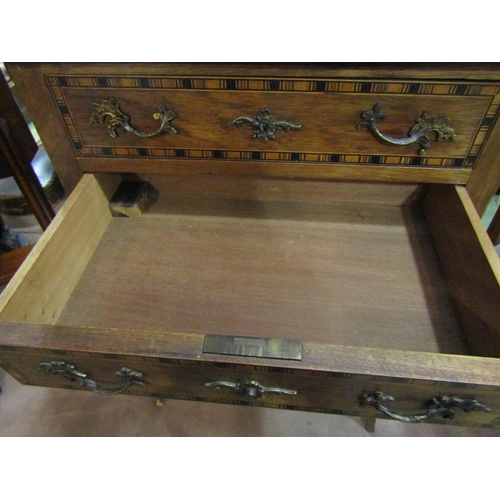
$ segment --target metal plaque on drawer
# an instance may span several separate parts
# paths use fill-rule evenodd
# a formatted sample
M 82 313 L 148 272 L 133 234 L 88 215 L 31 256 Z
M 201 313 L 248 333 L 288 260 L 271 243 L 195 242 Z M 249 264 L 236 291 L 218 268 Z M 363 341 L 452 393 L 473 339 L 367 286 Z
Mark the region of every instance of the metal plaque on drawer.
M 226 336 L 218 335 L 206 335 L 203 346 L 202 352 L 206 353 L 232 355 L 259 357 L 279 359 L 301 360 L 302 352 L 302 345 L 300 341 L 289 339 Z

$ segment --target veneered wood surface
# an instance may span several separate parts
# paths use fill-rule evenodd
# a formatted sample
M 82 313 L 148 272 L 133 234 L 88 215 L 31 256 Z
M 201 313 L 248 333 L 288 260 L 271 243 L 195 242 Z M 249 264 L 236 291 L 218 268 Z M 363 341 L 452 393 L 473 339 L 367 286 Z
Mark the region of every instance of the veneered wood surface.
M 269 151 L 310 152 L 332 154 L 418 156 L 420 145 L 396 146 L 376 139 L 368 130 L 355 128 L 361 120 L 361 113 L 380 103 L 388 117 L 380 123 L 380 128 L 385 134 L 397 138 L 404 138 L 424 111 L 448 118 L 456 133 L 456 139 L 436 141 L 435 133 L 429 134 L 432 144 L 425 157 L 465 157 L 477 132 L 480 123 L 491 101 L 491 96 L 448 96 L 310 93 L 299 92 L 213 91 L 147 89 L 93 88 L 61 88 L 83 147 L 125 147 Z M 140 131 L 150 132 L 158 128 L 158 122 L 152 118 L 161 103 L 175 111 L 177 118 L 171 122 L 178 134 L 163 133 L 149 138 L 139 137 L 117 128 L 117 138 L 111 138 L 106 125 L 88 123 L 94 111 L 93 104 L 111 98 L 115 99 L 122 113 L 130 117 L 130 125 Z M 277 119 L 303 125 L 299 131 L 276 131 L 276 140 L 252 139 L 252 126 L 228 127 L 226 123 L 240 116 L 254 117 L 261 108 L 270 108 Z
M 101 186 L 94 175 L 87 175 L 63 206 L 50 226 L 45 232 L 0 297 L 0 321 L 22 321 L 52 324 L 56 322 L 58 316 L 64 307 L 67 299 L 77 282 L 111 218 L 108 206 L 108 199 L 104 193 L 108 191 L 113 192 L 116 187 L 116 178 L 106 178 L 101 175 Z
M 0 343 L 3 357 L 8 352 L 43 353 L 47 362 L 53 356 L 65 355 L 68 362 L 72 356 L 99 359 L 117 359 L 127 361 L 139 358 L 153 362 L 172 360 L 172 364 L 203 361 L 226 368 L 251 367 L 257 372 L 261 366 L 263 371 L 277 369 L 291 369 L 334 372 L 366 380 L 376 377 L 388 377 L 395 383 L 408 383 L 417 379 L 421 383 L 446 387 L 455 384 L 468 384 L 481 390 L 497 391 L 500 386 L 500 359 L 465 355 L 452 355 L 401 350 L 345 346 L 303 341 L 303 359 L 298 361 L 209 354 L 202 353 L 204 335 L 179 332 L 146 331 L 133 329 L 74 327 L 66 325 L 52 325 L 4 322 L 0 334 Z
M 452 84 L 458 80 L 494 82 L 500 79 L 499 66 L 494 64 L 300 64 L 106 64 L 86 64 L 76 63 L 52 64 L 10 63 L 8 67 L 32 115 L 52 161 L 68 193 L 72 190 L 84 171 L 132 172 L 137 169 L 137 160 L 76 159 L 73 147 L 68 137 L 64 122 L 44 81 L 44 74 L 61 75 L 85 75 L 124 74 L 163 75 L 248 76 L 263 77 L 359 78 L 414 79 L 421 82 L 431 79 L 447 80 Z M 209 160 L 198 160 L 193 164 L 173 159 L 167 162 L 160 160 L 149 160 L 141 164 L 141 172 L 196 172 L 206 174 L 240 174 L 293 177 L 326 178 L 390 181 L 466 183 L 472 170 L 459 168 L 381 167 L 350 165 L 324 165 L 266 162 L 237 160 L 226 163 Z
M 500 400 L 498 393 L 487 387 L 454 387 L 452 383 L 440 386 L 434 383 L 409 383 L 378 377 L 374 379 L 351 377 L 347 374 L 302 370 L 298 367 L 290 370 L 267 370 L 252 366 L 219 364 L 200 361 L 172 364 L 139 358 L 103 359 L 96 356 L 74 353 L 70 358 L 62 353 L 53 354 L 43 353 L 32 354 L 3 351 L 0 356 L 7 368 L 28 383 L 45 386 L 78 389 L 82 387 L 77 383 L 72 383 L 57 375 L 39 373 L 38 368 L 40 362 L 69 360 L 80 371 L 85 373 L 102 386 L 111 388 L 119 386 L 123 381 L 114 374 L 124 366 L 143 373 L 146 386 L 142 388 L 135 386 L 127 390 L 130 394 L 233 404 L 242 404 L 307 411 L 336 413 L 365 416 L 384 416 L 371 407 L 360 407 L 361 395 L 379 390 L 394 397 L 395 401 L 386 405 L 402 415 L 425 414 L 427 409 L 426 404 L 429 399 L 441 395 L 457 395 L 476 399 L 490 408 L 491 412 L 474 412 L 468 413 L 458 410 L 456 419 L 453 423 L 464 425 L 499 426 Z M 298 394 L 292 395 L 267 394 L 265 398 L 257 399 L 240 395 L 230 388 L 215 389 L 203 386 L 206 382 L 225 381 L 236 382 L 240 380 L 255 380 L 264 386 L 295 390 Z M 433 421 L 448 424 L 440 418 Z
M 286 203 L 160 197 L 155 211 L 138 219 L 113 219 L 58 320 L 58 324 L 238 335 L 290 338 L 339 344 L 454 353 L 466 352 L 460 327 L 428 234 L 419 212 L 413 208 L 356 204 L 309 205 Z
M 500 301 L 500 260 L 464 187 L 442 186 L 431 186 L 423 205 L 429 227 L 440 256 L 442 265 L 471 349 L 474 354 L 485 356 L 500 356 L 500 316 L 498 308 Z
M 38 133 L 66 192 L 68 195 L 75 188 L 83 173 L 76 158 L 72 144 L 68 138 L 65 123 L 50 95 L 44 79 L 44 66 L 40 64 L 14 64 L 8 64 L 8 70 L 36 127 Z

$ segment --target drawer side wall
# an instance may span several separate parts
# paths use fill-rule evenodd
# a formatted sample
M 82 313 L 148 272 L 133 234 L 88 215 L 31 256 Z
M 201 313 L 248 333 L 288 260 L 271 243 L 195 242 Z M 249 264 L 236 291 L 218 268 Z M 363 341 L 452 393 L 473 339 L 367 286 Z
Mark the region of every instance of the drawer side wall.
M 496 304 L 500 303 L 500 261 L 465 188 L 450 186 L 431 186 L 423 205 L 429 228 L 433 237 L 464 331 L 474 355 L 500 357 L 500 317 Z
M 84 177 L 40 240 L 4 291 L 0 297 L 0 318 L 4 321 L 33 322 L 45 324 L 55 324 L 77 282 L 99 242 L 112 217 L 108 207 L 108 198 L 104 192 L 112 192 L 118 181 L 116 177 L 102 176 L 100 184 L 95 176 L 89 174 Z

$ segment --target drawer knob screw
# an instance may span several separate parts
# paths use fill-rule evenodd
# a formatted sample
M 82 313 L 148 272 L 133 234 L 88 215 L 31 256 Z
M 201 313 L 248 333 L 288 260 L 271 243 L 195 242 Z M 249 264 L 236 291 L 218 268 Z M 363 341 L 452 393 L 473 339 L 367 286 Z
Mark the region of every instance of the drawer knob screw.
M 423 156 L 430 147 L 431 143 L 429 136 L 430 132 L 435 132 L 437 136 L 437 140 L 444 139 L 454 140 L 456 137 L 454 130 L 450 125 L 448 118 L 441 118 L 432 113 L 422 112 L 421 116 L 416 120 L 416 123 L 410 130 L 407 137 L 398 139 L 383 134 L 378 128 L 378 123 L 388 116 L 382 110 L 379 102 L 371 109 L 361 113 L 362 120 L 357 126 L 358 129 L 366 128 L 377 137 L 388 143 L 398 145 L 407 145 L 415 143 L 419 144 L 421 148 L 418 153 Z
M 466 398 L 461 398 L 454 396 L 439 396 L 431 398 L 426 404 L 427 410 L 426 414 L 414 415 L 401 415 L 390 410 L 383 404 L 394 401 L 394 398 L 379 391 L 376 392 L 363 394 L 360 399 L 360 406 L 371 406 L 393 419 L 408 423 L 417 423 L 427 421 L 437 416 L 444 418 L 453 419 L 456 415 L 455 408 L 461 408 L 466 412 L 479 411 L 490 412 L 488 407 L 474 399 Z

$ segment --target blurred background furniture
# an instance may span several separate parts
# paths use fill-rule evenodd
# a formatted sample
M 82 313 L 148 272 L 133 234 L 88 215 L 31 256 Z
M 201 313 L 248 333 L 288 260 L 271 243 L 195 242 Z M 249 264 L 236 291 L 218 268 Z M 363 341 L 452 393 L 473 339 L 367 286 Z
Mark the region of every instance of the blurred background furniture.
M 500 245 L 500 205 L 497 209 L 495 214 L 488 227 L 488 233 L 494 245 Z M 496 201 L 500 201 L 500 198 Z

